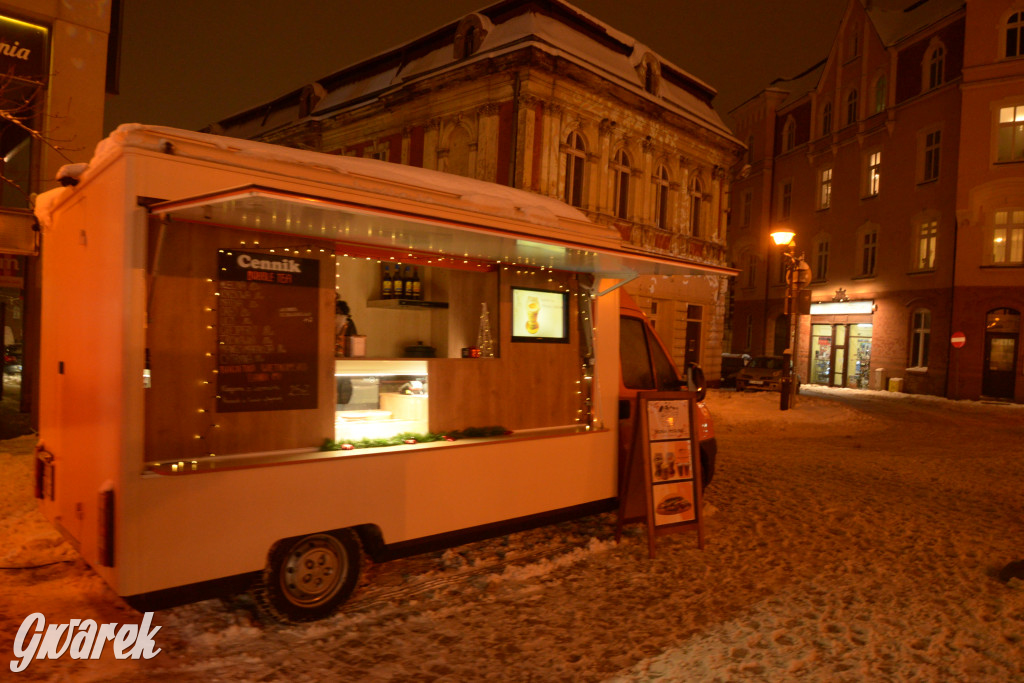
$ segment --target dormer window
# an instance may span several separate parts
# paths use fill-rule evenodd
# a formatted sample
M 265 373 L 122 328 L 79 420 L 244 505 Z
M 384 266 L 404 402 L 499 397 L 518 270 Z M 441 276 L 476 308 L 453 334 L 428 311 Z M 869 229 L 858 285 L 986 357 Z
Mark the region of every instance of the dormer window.
M 643 57 L 640 63 L 636 67 L 644 89 L 647 93 L 658 96 L 660 89 L 661 72 L 660 65 L 660 61 L 651 53 L 647 53 Z
M 477 13 L 465 15 L 459 24 L 454 39 L 454 59 L 464 59 L 476 53 L 480 48 L 489 31 L 493 26 L 489 19 Z

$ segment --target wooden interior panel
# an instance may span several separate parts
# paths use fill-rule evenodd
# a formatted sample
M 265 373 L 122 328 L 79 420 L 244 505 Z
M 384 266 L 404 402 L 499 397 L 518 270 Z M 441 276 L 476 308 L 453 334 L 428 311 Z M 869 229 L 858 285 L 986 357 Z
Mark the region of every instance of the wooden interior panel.
M 215 227 L 169 222 L 164 228 L 154 221 L 149 228 L 150 251 L 147 340 L 151 385 L 146 392 L 146 460 L 191 460 L 218 455 L 320 446 L 326 437 L 333 437 L 334 409 L 334 384 L 333 380 L 334 272 L 331 246 L 310 243 L 296 256 L 320 260 L 320 282 L 318 292 L 318 326 L 317 409 L 218 413 L 216 409 L 217 325 L 217 250 L 227 248 L 257 251 L 284 247 L 297 248 L 296 239 Z
M 582 366 L 577 319 L 576 282 L 570 275 L 530 274 L 501 271 L 497 312 L 491 310 L 491 330 L 495 340 L 499 341 L 499 357 L 491 359 L 437 359 L 429 362 L 429 408 L 431 431 L 439 432 L 475 427 L 498 425 L 514 430 L 550 427 L 574 424 L 579 416 L 582 398 L 578 393 Z M 556 290 L 559 285 L 570 287 L 569 343 L 512 343 L 510 338 L 511 300 L 510 287 L 517 286 Z M 479 323 L 479 315 L 471 324 L 467 313 L 462 324 L 474 330 Z

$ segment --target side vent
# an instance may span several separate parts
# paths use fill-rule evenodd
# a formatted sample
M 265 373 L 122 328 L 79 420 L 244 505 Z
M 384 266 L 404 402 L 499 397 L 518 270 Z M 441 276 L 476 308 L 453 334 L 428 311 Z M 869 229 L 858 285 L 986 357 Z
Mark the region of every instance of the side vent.
M 99 491 L 98 518 L 98 545 L 97 549 L 99 565 L 113 568 L 115 544 L 114 534 L 115 504 L 115 491 L 110 487 Z

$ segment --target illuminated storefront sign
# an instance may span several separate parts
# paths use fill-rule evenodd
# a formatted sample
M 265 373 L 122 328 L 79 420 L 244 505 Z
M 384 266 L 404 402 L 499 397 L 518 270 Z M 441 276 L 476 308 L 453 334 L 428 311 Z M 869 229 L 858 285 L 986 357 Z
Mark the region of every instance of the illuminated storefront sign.
M 0 72 L 17 78 L 38 82 L 45 82 L 47 73 L 46 61 L 48 37 L 48 32 L 46 28 L 7 17 L 0 16 Z
M 874 304 L 873 300 L 862 300 L 860 301 L 828 302 L 813 303 L 810 311 L 812 315 L 841 315 L 864 314 L 873 314 Z

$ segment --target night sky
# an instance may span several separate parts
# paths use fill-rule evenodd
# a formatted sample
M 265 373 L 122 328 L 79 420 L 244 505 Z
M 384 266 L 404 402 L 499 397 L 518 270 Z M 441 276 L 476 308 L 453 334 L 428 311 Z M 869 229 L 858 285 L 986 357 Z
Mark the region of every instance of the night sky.
M 491 3 L 486 0 L 178 0 L 171 2 L 125 0 L 120 93 L 107 98 L 105 133 L 122 123 L 135 122 L 197 129 L 268 100 L 359 61 L 414 39 Z M 609 25 L 632 36 L 678 66 L 710 84 L 719 92 L 714 104 L 722 116 L 779 77 L 793 76 L 827 56 L 848 0 L 575 0 L 574 4 Z

